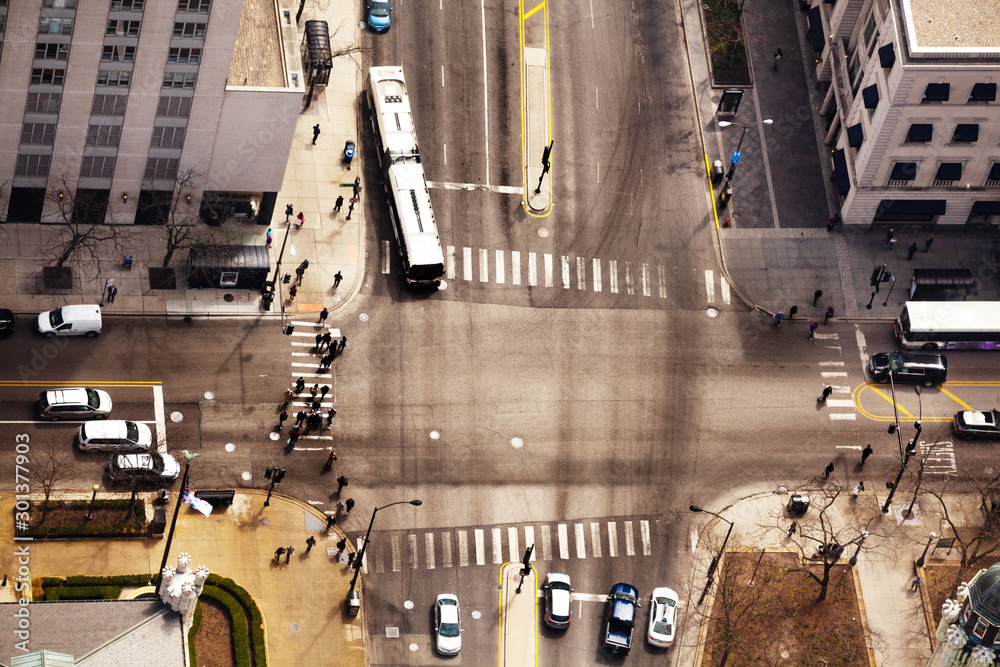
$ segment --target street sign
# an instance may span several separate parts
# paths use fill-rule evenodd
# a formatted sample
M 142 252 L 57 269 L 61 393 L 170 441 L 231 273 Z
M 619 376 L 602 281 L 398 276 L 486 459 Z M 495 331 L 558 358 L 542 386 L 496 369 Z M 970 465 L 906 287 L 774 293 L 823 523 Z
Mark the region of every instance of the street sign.
M 741 151 L 738 151 L 733 153 L 733 155 L 731 159 L 731 164 L 737 164 L 739 161 L 741 157 Z

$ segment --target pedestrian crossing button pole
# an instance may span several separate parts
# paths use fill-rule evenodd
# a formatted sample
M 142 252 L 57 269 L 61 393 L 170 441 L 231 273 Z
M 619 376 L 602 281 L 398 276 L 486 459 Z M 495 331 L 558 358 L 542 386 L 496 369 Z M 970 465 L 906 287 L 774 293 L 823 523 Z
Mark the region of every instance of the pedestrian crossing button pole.
M 726 177 L 727 184 L 731 181 L 735 172 L 736 168 L 741 156 L 741 146 L 748 130 L 751 126 L 762 124 L 769 125 L 773 123 L 773 119 L 765 119 L 756 123 L 745 124 L 728 121 L 719 121 L 717 126 L 724 128 L 733 125 L 738 125 L 744 128 L 736 150 L 732 156 L 729 170 Z

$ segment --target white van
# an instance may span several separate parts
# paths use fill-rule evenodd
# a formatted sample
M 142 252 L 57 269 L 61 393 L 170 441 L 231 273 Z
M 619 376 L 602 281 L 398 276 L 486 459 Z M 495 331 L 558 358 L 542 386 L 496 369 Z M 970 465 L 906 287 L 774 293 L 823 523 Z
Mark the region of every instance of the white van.
M 135 450 L 148 451 L 152 443 L 152 436 L 151 429 L 146 424 L 122 420 L 110 420 L 98 422 L 89 422 L 79 427 L 75 440 L 77 447 L 83 451 L 128 451 Z
M 86 304 L 84 305 L 69 305 L 39 314 L 36 323 L 36 327 L 39 333 L 48 337 L 59 336 L 73 336 L 82 335 L 92 338 L 101 333 L 102 323 L 101 309 L 99 305 Z

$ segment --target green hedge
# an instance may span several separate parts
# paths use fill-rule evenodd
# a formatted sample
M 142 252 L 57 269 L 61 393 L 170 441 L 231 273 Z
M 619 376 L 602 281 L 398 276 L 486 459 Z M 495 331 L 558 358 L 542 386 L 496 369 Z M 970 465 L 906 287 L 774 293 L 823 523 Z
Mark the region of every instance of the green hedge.
M 120 598 L 121 590 L 119 587 L 111 586 L 69 586 L 65 587 L 53 587 L 45 590 L 45 601 L 54 601 L 71 599 L 114 600 Z
M 241 587 L 231 579 L 210 574 L 205 585 L 213 585 L 231 594 L 242 606 L 249 618 L 251 645 L 254 655 L 255 664 L 259 667 L 263 667 L 267 664 L 266 651 L 266 645 L 263 626 L 263 617 L 256 603 L 246 590 Z
M 97 576 L 83 575 L 67 577 L 64 581 L 66 586 L 83 586 L 112 585 L 124 587 L 131 586 L 144 586 L 149 585 L 149 582 L 155 580 L 152 574 L 129 574 L 127 575 Z
M 113 538 L 146 535 L 147 529 L 144 503 L 137 502 L 134 509 L 135 517 L 128 525 L 114 525 L 82 523 L 76 526 L 57 526 L 34 525 L 16 531 L 19 536 L 30 536 L 35 538 L 80 536 L 85 537 L 102 536 Z M 90 502 L 86 500 L 76 500 L 72 501 L 51 501 L 37 505 L 42 511 L 60 508 L 76 510 L 82 514 L 89 508 Z M 94 509 L 125 509 L 122 500 L 96 500 L 94 504 Z
M 205 585 L 201 595 L 213 599 L 225 606 L 228 611 L 231 620 L 234 655 L 237 667 L 251 667 L 247 632 L 247 615 L 242 604 L 226 591 L 216 586 Z
M 189 632 L 188 638 L 189 658 L 189 665 L 198 665 L 196 657 L 195 640 L 195 636 L 199 629 L 202 621 L 203 611 L 200 602 L 196 607 L 193 617 L 192 626 Z

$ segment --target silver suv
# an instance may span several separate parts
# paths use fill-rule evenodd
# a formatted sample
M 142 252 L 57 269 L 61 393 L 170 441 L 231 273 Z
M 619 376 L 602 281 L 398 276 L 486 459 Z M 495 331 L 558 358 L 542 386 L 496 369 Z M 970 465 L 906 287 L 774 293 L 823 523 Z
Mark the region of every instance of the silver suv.
M 146 424 L 122 420 L 109 420 L 96 423 L 88 423 L 80 426 L 75 439 L 77 447 L 82 451 L 147 451 L 151 448 L 152 438 L 151 429 Z
M 45 391 L 40 394 L 38 402 L 39 415 L 42 419 L 56 421 L 63 419 L 79 420 L 84 419 L 105 419 L 112 410 L 112 402 L 110 397 L 105 391 L 88 388 L 63 388 Z

